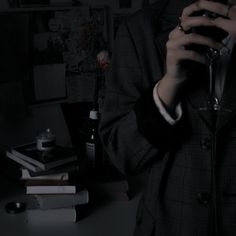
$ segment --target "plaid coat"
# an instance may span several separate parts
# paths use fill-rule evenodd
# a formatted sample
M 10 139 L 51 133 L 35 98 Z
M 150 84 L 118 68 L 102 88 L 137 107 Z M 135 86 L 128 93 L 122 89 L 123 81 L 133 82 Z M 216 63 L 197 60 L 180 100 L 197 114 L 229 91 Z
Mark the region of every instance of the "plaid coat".
M 114 51 L 111 77 L 107 81 L 107 88 L 100 129 L 101 138 L 113 163 L 125 174 L 138 173 L 148 168 L 149 176 L 145 191 L 138 208 L 135 236 L 197 236 L 218 235 L 229 236 L 236 235 L 236 77 L 236 59 L 232 59 L 228 70 L 221 104 L 222 108 L 217 117 L 216 128 L 212 128 L 212 117 L 206 112 L 200 112 L 199 109 L 207 98 L 207 87 L 205 83 L 206 79 L 204 73 L 193 71 L 188 89 L 184 91 L 182 100 L 183 110 L 183 117 L 176 125 L 170 126 L 159 113 L 155 106 L 152 96 L 153 87 L 162 77 L 165 72 L 165 46 L 169 33 L 176 25 L 181 14 L 183 7 L 190 4 L 192 0 L 170 0 L 163 11 L 161 6 L 164 0 L 159 0 L 149 8 L 142 10 L 131 17 L 121 26 L 118 32 Z

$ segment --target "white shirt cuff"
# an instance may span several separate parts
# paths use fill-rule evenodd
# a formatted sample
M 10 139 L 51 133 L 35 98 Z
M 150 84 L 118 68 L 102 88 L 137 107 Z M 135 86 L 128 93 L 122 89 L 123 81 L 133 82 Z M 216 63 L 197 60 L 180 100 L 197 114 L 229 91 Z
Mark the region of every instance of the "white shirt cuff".
M 160 113 L 163 117 L 170 125 L 174 125 L 175 124 L 181 119 L 182 115 L 182 110 L 181 103 L 178 103 L 175 110 L 176 118 L 174 119 L 168 112 L 164 106 L 157 92 L 157 88 L 159 84 L 159 81 L 155 86 L 153 90 L 153 95 L 154 101 Z

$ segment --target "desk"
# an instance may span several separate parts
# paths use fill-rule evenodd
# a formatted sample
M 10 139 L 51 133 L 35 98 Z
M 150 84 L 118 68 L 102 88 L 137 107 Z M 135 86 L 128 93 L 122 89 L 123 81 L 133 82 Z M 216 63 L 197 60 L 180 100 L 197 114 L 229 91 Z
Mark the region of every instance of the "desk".
M 7 181 L 1 180 L 0 199 L 0 231 L 2 236 L 46 236 L 50 235 L 54 236 L 132 236 L 134 228 L 136 211 L 137 205 L 141 195 L 141 191 L 137 194 L 129 201 L 120 201 L 104 203 L 95 207 L 90 214 L 78 222 L 76 223 L 69 223 L 61 225 L 30 226 L 27 222 L 27 218 L 25 212 L 14 215 L 7 214 L 4 208 L 5 204 L 10 201 L 15 200 L 19 201 L 24 199 L 25 196 L 21 189 L 15 184 L 9 184 Z

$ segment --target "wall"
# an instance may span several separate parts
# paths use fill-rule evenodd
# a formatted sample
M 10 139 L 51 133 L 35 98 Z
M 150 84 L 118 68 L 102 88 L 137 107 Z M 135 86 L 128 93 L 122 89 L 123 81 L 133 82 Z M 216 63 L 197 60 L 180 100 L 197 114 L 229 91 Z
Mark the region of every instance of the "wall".
M 0 9 L 7 9 L 9 6 L 8 1 L 6 0 L 1 0 L 0 3 Z
M 19 145 L 25 143 L 34 141 L 36 136 L 39 132 L 45 130 L 48 126 L 54 132 L 57 138 L 58 144 L 65 145 L 71 145 L 71 141 L 68 129 L 61 109 L 60 104 L 49 105 L 38 107 L 34 107 L 28 110 L 27 113 L 24 112 L 25 104 L 22 104 L 22 94 L 19 94 L 19 90 L 13 89 L 9 89 L 6 84 L 0 84 L 0 153 L 6 150 L 15 145 Z M 4 10 L 9 8 L 7 0 L 0 0 L 0 10 Z

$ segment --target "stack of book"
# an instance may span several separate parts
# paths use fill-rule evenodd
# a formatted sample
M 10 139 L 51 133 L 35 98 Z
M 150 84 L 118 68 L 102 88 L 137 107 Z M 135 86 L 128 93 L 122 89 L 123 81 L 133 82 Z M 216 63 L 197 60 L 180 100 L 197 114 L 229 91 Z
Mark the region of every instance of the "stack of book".
M 81 212 L 77 213 L 80 207 L 82 212 L 89 199 L 89 195 L 87 189 L 75 182 L 72 177 L 74 173 L 78 170 L 77 159 L 77 155 L 74 149 L 56 146 L 54 149 L 49 152 L 38 151 L 36 147 L 36 143 L 31 143 L 25 145 L 14 147 L 9 151 L 7 151 L 6 156 L 21 165 L 21 180 L 24 181 L 27 195 L 32 195 L 35 197 L 38 206 L 31 209 L 27 209 L 28 221 L 31 224 L 59 223 L 70 222 L 76 222 L 81 215 Z

